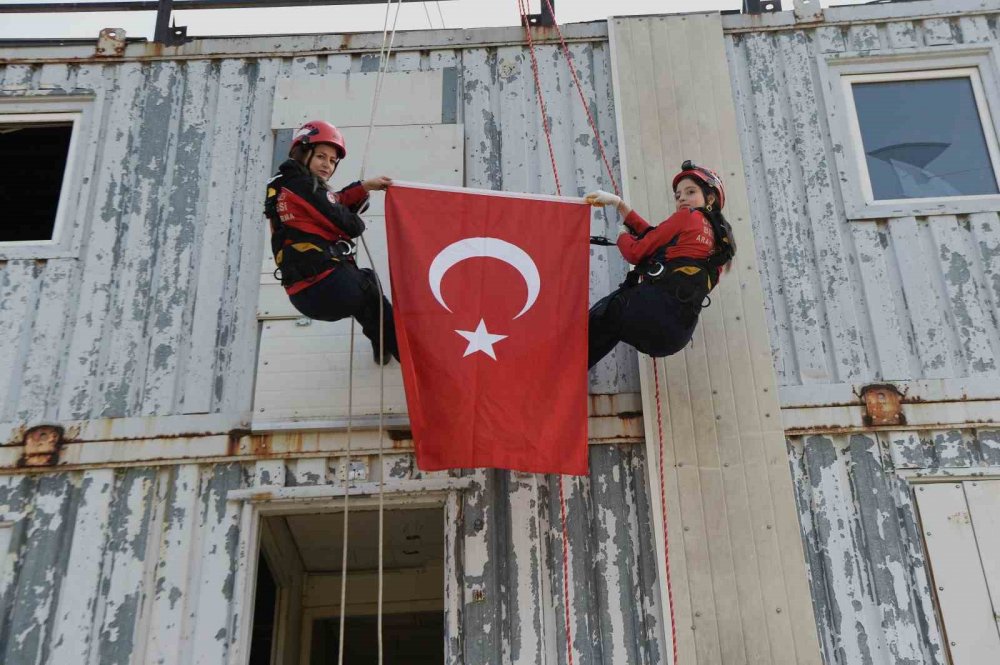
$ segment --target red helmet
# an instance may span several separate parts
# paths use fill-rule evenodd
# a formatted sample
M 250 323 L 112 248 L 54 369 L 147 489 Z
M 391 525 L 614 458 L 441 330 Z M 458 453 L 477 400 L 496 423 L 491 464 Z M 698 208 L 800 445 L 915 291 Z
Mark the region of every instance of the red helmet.
M 346 155 L 346 145 L 342 133 L 332 124 L 321 120 L 307 122 L 296 131 L 293 137 L 292 148 L 298 145 L 311 146 L 318 144 L 328 144 L 333 146 L 337 152 L 339 158 L 343 159 Z
M 680 172 L 674 176 L 672 184 L 672 189 L 676 190 L 678 183 L 683 179 L 689 177 L 704 184 L 716 192 L 718 199 L 718 207 L 720 210 L 724 207 L 725 201 L 725 190 L 721 179 L 715 171 L 705 168 L 697 166 L 690 160 L 685 160 L 682 164 Z

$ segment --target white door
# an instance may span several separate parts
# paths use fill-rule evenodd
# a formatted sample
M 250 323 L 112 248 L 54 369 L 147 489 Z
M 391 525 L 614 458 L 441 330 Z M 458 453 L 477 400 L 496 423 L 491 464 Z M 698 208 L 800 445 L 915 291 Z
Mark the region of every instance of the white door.
M 915 491 L 941 617 L 953 665 L 978 665 L 1000 661 L 1000 544 L 1000 480 L 984 481 L 963 481 L 919 485 Z

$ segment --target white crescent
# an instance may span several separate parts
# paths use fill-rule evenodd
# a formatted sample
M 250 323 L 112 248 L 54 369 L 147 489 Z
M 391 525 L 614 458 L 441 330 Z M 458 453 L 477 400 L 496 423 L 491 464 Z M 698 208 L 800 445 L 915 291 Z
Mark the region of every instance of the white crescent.
M 517 246 L 501 239 L 486 237 L 471 237 L 456 242 L 446 247 L 435 257 L 430 266 L 428 275 L 431 291 L 438 302 L 448 311 L 452 311 L 445 302 L 441 293 L 441 283 L 446 272 L 456 264 L 466 259 L 486 257 L 499 259 L 515 268 L 522 276 L 527 286 L 527 298 L 524 307 L 514 318 L 519 318 L 531 308 L 537 299 L 540 289 L 540 277 L 537 267 L 531 257 L 523 250 Z

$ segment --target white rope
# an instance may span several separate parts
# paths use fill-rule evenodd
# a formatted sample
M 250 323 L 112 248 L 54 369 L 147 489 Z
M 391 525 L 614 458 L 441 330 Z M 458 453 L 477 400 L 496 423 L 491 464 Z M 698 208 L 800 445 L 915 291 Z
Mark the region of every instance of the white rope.
M 442 25 L 442 29 L 446 29 L 446 26 L 442 11 L 440 2 L 436 1 L 435 3 L 437 7 L 438 13 L 441 20 Z
M 393 0 L 387 0 L 386 12 L 383 29 L 383 41 L 379 56 L 379 68 L 376 80 L 376 86 L 373 98 L 369 124 L 360 172 L 360 179 L 364 180 L 369 152 L 371 137 L 374 125 L 377 107 L 380 100 L 382 85 L 390 56 L 402 0 L 397 0 L 391 32 L 387 34 L 389 10 Z
M 343 525 L 338 656 L 338 665 L 343 665 L 345 645 L 346 597 L 346 586 L 348 574 L 347 557 L 349 538 L 349 483 L 351 479 L 351 450 L 353 426 L 353 386 L 355 323 L 351 316 L 350 333 L 347 430 L 344 481 Z M 378 663 L 382 665 L 383 657 L 382 628 L 383 546 L 383 506 L 384 496 L 381 470 L 383 454 L 382 448 L 384 377 L 384 365 L 380 365 L 380 384 L 379 449 L 380 482 L 379 489 L 379 558 L 378 591 Z M 375 115 L 380 95 L 382 81 L 395 33 L 401 0 L 397 1 L 396 13 L 387 47 L 388 18 L 393 0 L 387 0 L 383 31 L 382 46 L 380 50 L 380 64 L 372 106 L 369 129 L 364 150 L 360 174 L 363 181 L 366 167 Z M 379 293 L 380 342 L 379 347 L 380 360 L 384 354 L 383 317 L 381 285 L 376 276 Z M 362 243 L 374 270 L 374 264 L 362 237 Z
M 434 29 L 433 23 L 431 19 L 430 13 L 427 7 L 427 2 L 421 2 L 422 6 L 424 10 L 430 29 Z
M 384 383 L 385 365 L 383 361 L 385 356 L 384 341 L 384 297 L 381 282 L 374 268 L 374 263 L 364 237 L 360 236 L 361 243 L 369 263 L 372 267 L 378 292 L 379 304 L 378 312 L 379 320 L 379 360 L 380 364 L 379 377 L 378 460 L 379 475 L 378 498 L 378 571 L 377 626 L 378 650 L 378 664 L 383 665 L 383 586 L 384 580 L 383 567 L 384 535 L 384 467 L 383 459 L 384 453 L 383 442 L 384 420 Z
M 355 328 L 355 323 L 352 316 L 350 322 L 348 404 L 347 424 L 346 451 L 344 466 L 344 485 L 342 553 L 339 631 L 338 654 L 338 665 L 343 665 L 346 610 L 346 589 L 348 568 L 347 561 L 349 530 L 348 518 L 349 514 L 349 482 L 351 478 L 351 457 L 353 398 L 353 379 Z

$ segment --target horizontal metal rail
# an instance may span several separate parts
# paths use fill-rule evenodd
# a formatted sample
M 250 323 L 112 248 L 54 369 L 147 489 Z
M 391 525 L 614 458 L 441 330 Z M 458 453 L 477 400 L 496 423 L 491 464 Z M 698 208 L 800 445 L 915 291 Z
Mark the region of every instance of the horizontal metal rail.
M 157 11 L 162 4 L 157 0 L 125 0 L 121 2 L 110 0 L 96 0 L 92 2 L 87 1 L 73 2 L 0 3 L 0 13 L 70 13 L 132 11 Z M 372 0 L 175 0 L 171 3 L 173 11 L 184 10 L 287 7 L 291 6 L 321 6 L 375 4 Z M 422 0 L 401 0 L 405 2 L 416 2 Z

